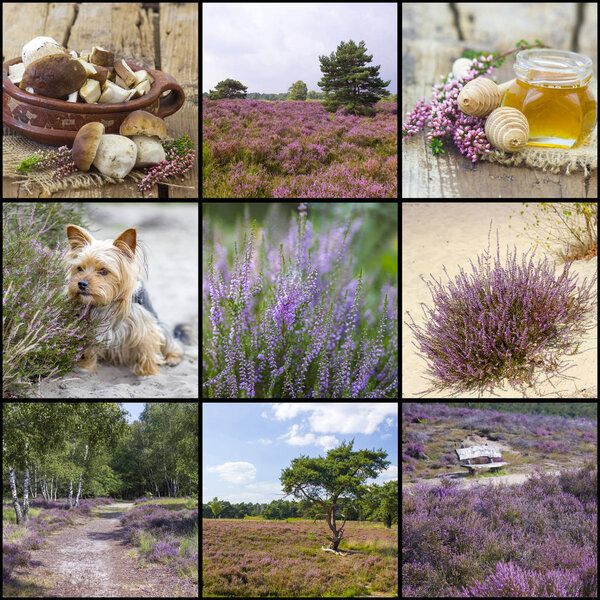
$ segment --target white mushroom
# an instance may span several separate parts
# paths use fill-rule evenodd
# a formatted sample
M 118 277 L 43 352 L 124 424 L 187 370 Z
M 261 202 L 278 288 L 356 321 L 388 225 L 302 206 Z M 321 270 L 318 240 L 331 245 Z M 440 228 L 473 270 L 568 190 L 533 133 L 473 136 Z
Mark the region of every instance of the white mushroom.
M 93 164 L 101 173 L 109 177 L 123 178 L 131 171 L 135 164 L 137 156 L 137 147 L 134 142 L 124 136 L 112 134 L 107 134 L 101 136 Z
M 163 159 L 164 161 L 166 157 L 164 149 L 158 138 L 139 135 L 131 136 L 132 141 L 137 145 L 137 157 L 135 166 L 141 168 L 159 164 Z
M 62 54 L 66 53 L 65 48 L 61 47 L 53 38 L 45 36 L 40 36 L 33 39 L 24 45 L 22 51 L 22 63 L 26 66 L 38 59 L 48 55 L 57 54 Z

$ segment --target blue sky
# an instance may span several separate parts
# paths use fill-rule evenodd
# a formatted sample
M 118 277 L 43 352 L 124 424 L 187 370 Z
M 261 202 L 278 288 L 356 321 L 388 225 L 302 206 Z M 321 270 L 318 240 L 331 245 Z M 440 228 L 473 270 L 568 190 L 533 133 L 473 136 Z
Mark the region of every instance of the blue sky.
M 239 81 L 248 88 L 247 92 L 274 93 L 285 93 L 294 82 L 302 79 L 310 90 L 322 92 L 316 83 L 323 77 L 318 56 L 334 53 L 340 42 L 353 39 L 357 46 L 362 39 L 365 43 L 368 55 L 374 55 L 368 66 L 381 65 L 380 76 L 383 81 L 392 81 L 386 89 L 391 93 L 397 93 L 398 20 L 396 3 L 203 3 L 203 31 L 202 35 L 203 57 L 203 92 L 207 92 L 219 82 L 228 78 Z
M 139 420 L 139 417 L 145 408 L 146 403 L 123 402 L 122 405 L 123 410 L 127 412 L 126 419 L 129 424 L 136 420 Z
M 292 459 L 305 455 L 313 457 L 326 455 L 327 450 L 338 446 L 343 441 L 355 440 L 354 449 L 384 449 L 391 464 L 375 481 L 381 483 L 398 478 L 398 403 L 203 403 L 203 504 L 216 497 L 233 502 L 270 502 L 284 497 L 279 479 L 282 469 L 290 466 Z

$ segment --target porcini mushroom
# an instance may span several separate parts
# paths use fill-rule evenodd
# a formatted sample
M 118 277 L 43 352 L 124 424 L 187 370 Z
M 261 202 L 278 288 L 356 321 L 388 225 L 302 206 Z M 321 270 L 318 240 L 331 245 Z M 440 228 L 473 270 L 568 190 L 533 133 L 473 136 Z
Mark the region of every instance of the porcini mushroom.
M 46 36 L 39 36 L 24 44 L 22 51 L 22 62 L 25 67 L 36 60 L 45 56 L 57 54 L 61 55 L 66 53 L 66 49 L 60 46 L 53 38 Z
M 101 136 L 93 164 L 101 173 L 108 177 L 123 178 L 130 172 L 135 165 L 137 154 L 137 145 L 129 139 L 123 136 L 114 134 L 107 134 Z
M 87 77 L 86 71 L 80 62 L 66 54 L 52 54 L 35 60 L 25 68 L 20 87 L 33 89 L 33 93 L 52 98 L 63 98 L 80 89 L 86 81 Z
M 105 131 L 105 126 L 99 122 L 90 122 L 80 128 L 75 138 L 72 150 L 73 161 L 78 169 L 84 171 L 88 171 L 95 157 L 100 140 Z
M 139 110 L 129 114 L 122 123 L 120 127 L 120 134 L 130 136 L 136 145 L 138 150 L 136 162 L 136 167 L 146 167 L 158 164 L 166 158 L 165 151 L 159 139 L 165 139 L 167 136 L 167 130 L 166 123 L 158 117 L 145 111 Z

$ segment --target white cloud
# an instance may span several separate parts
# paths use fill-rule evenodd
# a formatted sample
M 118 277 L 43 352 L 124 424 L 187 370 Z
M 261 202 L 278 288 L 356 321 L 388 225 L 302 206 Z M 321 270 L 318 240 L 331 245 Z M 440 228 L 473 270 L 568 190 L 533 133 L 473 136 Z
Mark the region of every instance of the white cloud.
M 308 413 L 307 417 L 311 427 L 311 431 L 318 433 L 328 433 L 351 434 L 357 433 L 372 434 L 382 426 L 391 427 L 397 420 L 398 405 L 394 403 L 338 403 L 334 404 L 322 403 L 280 403 L 273 405 L 272 409 L 276 419 L 281 420 L 292 419 L 302 413 Z
M 382 471 L 379 475 L 379 479 L 386 481 L 394 480 L 398 480 L 398 465 L 390 465 L 386 470 Z
M 303 426 L 295 424 L 291 428 L 286 434 L 282 435 L 279 439 L 285 439 L 289 445 L 296 446 L 300 446 L 313 445 L 322 447 L 325 451 L 334 448 L 339 444 L 339 440 L 334 436 L 316 436 L 311 432 L 301 435 L 299 433 L 303 428 Z
M 300 413 L 310 411 L 319 406 L 315 403 L 276 403 L 271 407 L 276 420 L 284 420 L 294 418 Z
M 236 462 L 228 462 L 221 465 L 206 468 L 208 472 L 213 472 L 218 473 L 221 478 L 232 483 L 243 484 L 253 480 L 256 475 L 256 469 L 252 463 L 241 461 Z

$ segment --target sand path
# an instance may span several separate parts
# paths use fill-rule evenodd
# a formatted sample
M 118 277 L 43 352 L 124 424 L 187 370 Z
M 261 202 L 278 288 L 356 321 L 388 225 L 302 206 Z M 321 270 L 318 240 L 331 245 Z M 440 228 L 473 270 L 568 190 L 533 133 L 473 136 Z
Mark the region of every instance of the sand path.
M 29 595 L 33 597 L 168 597 L 179 596 L 192 597 L 198 595 L 198 587 L 191 582 L 179 578 L 163 565 L 151 564 L 142 568 L 138 559 L 132 551 L 134 547 L 126 542 L 124 529 L 119 520 L 124 513 L 133 507 L 133 503 L 116 503 L 99 507 L 94 517 L 74 527 L 67 528 L 46 538 L 45 548 L 31 551 L 31 562 L 33 568 L 18 569 L 14 572 L 28 587 Z

